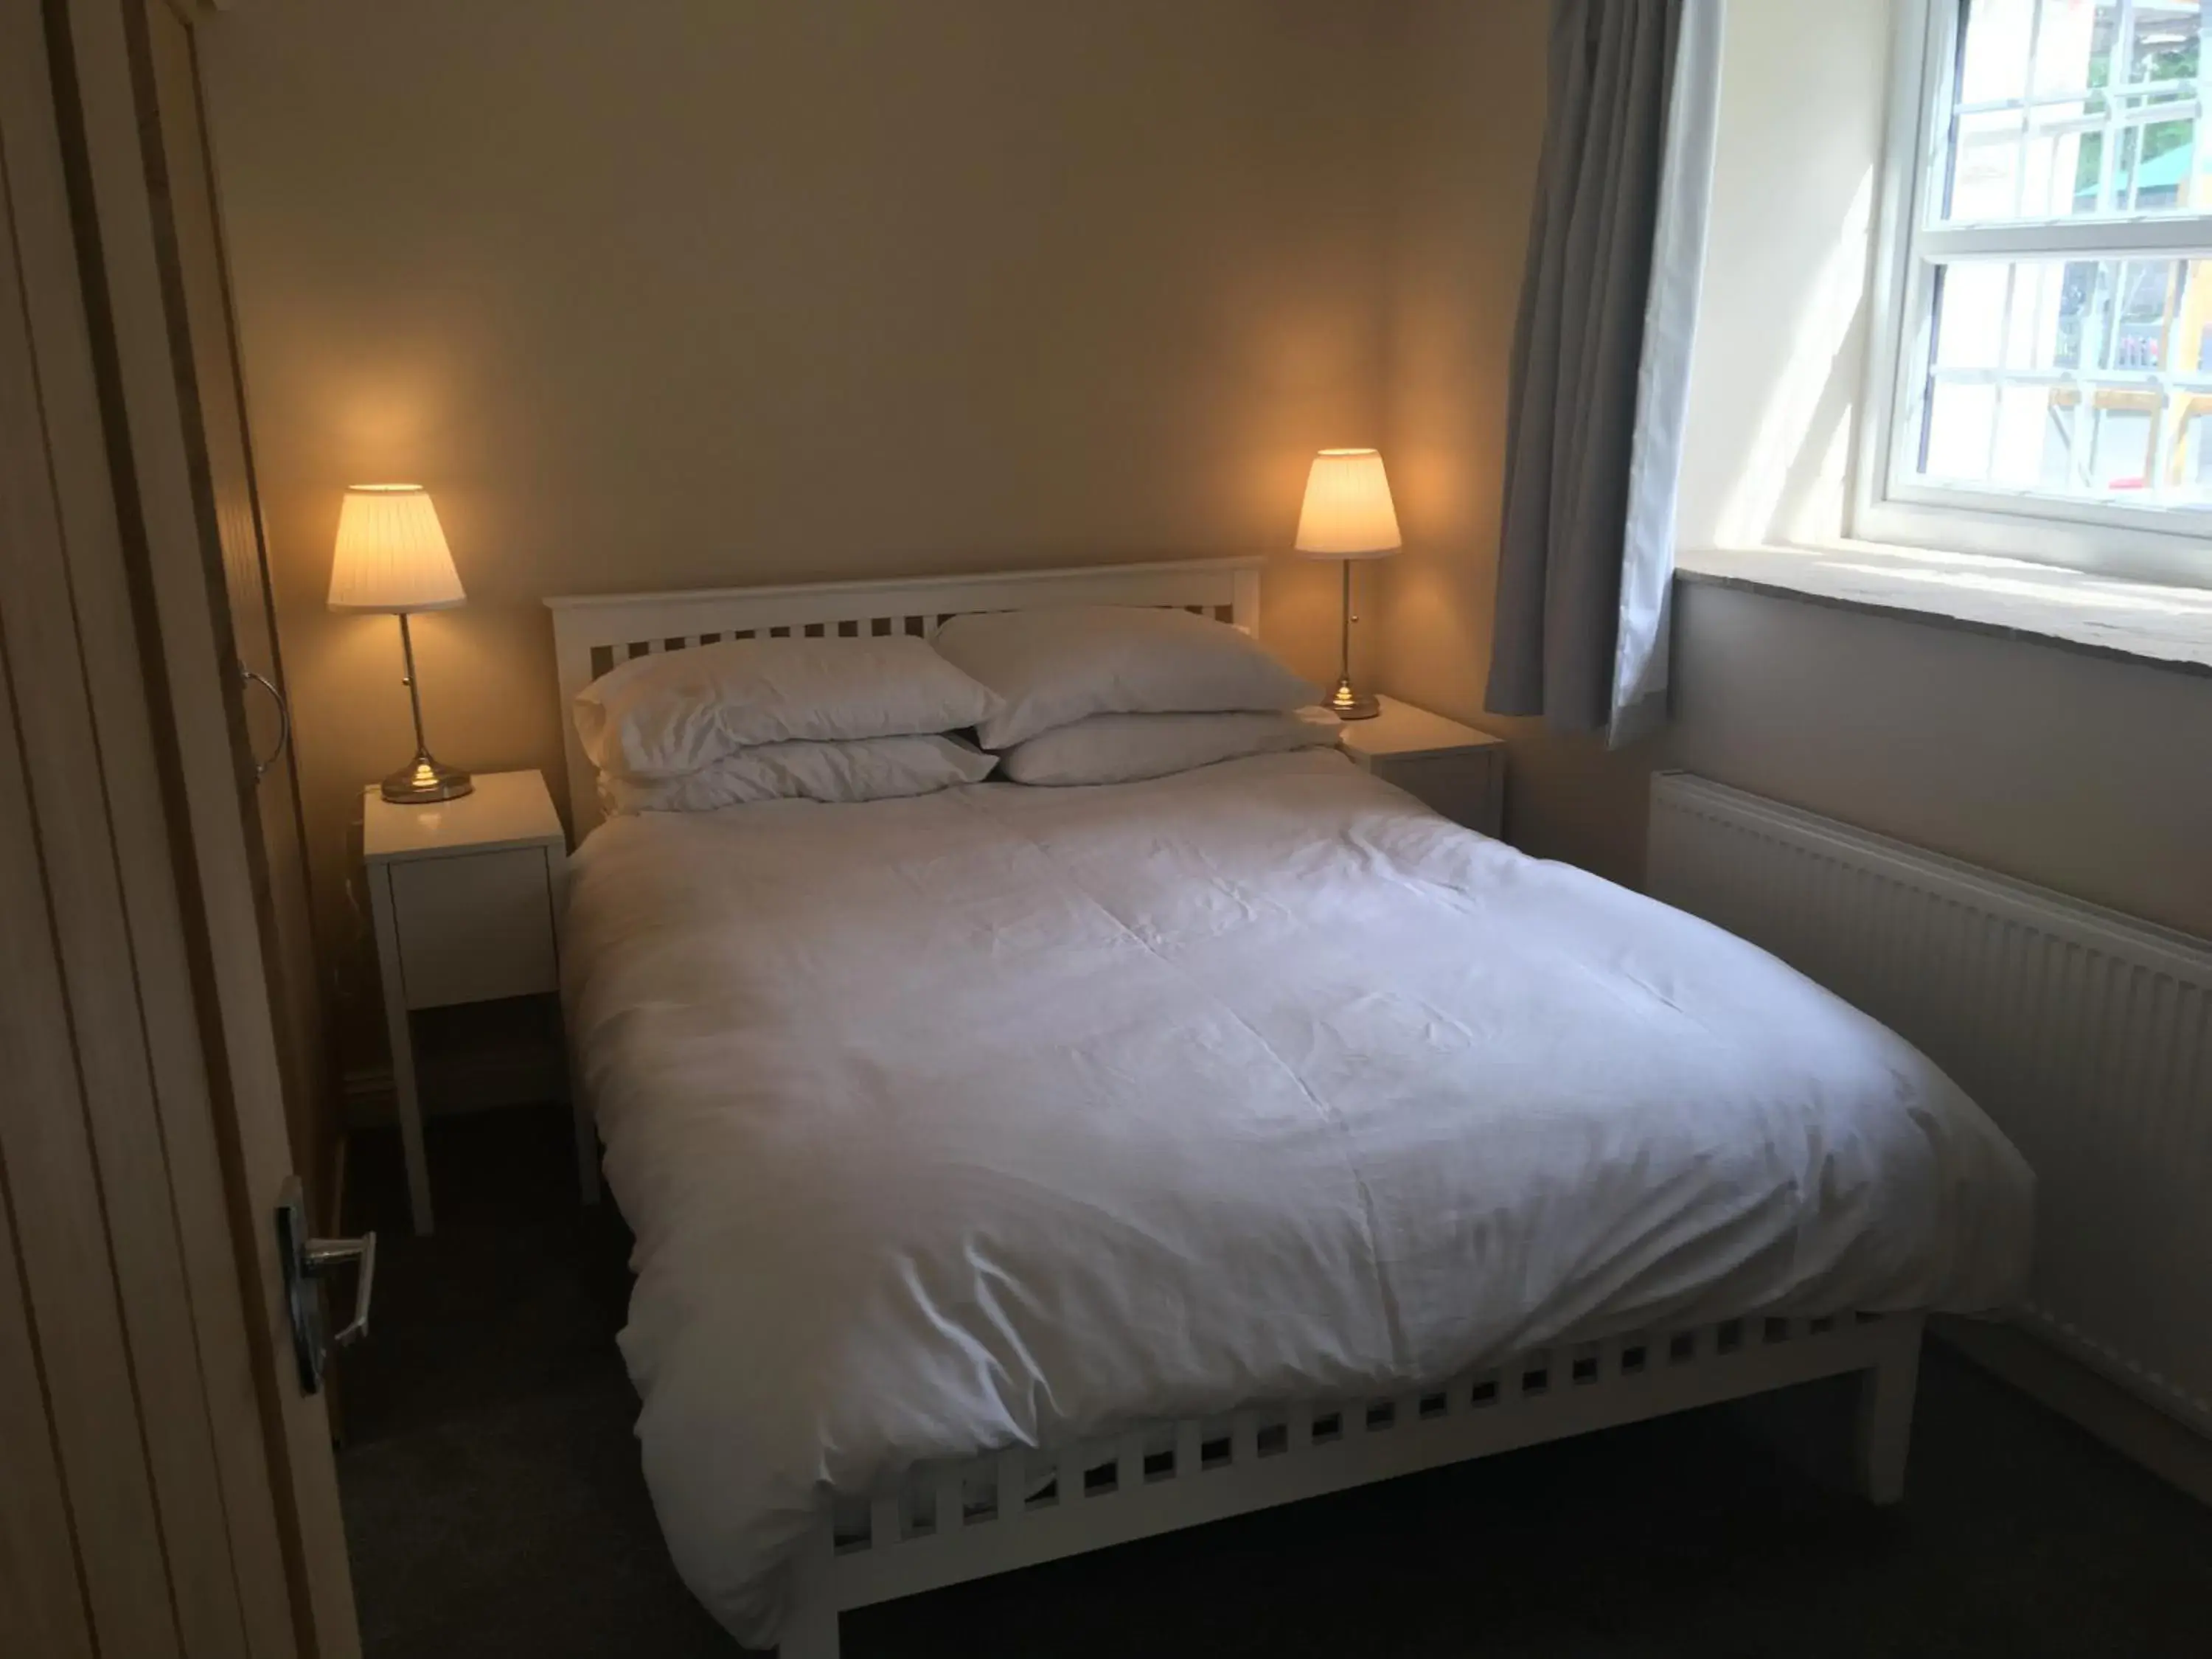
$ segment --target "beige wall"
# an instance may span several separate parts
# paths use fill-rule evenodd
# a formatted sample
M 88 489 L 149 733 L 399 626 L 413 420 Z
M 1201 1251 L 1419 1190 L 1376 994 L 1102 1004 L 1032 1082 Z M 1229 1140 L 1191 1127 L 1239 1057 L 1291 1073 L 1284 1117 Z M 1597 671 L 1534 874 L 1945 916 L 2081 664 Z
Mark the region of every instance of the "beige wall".
M 540 767 L 562 793 L 545 594 L 1284 549 L 1314 448 L 1382 440 L 1378 11 L 1313 0 L 1118 0 L 1111 6 L 1036 5 L 1030 0 L 769 3 L 290 0 L 215 17 L 201 35 L 323 927 L 344 960 L 356 1049 L 373 978 L 343 886 L 356 791 L 410 752 L 393 623 L 322 608 L 340 489 L 349 482 L 405 477 L 432 487 L 471 599 L 465 610 L 418 619 L 420 667 L 433 746 L 465 768 Z M 1314 674 L 1331 665 L 1334 572 L 1287 562 L 1271 578 L 1269 635 Z
M 2169 925 L 2212 936 L 2212 680 L 2090 658 L 2058 648 L 1688 583 L 1677 586 L 1673 724 L 1656 742 L 1620 755 L 1481 714 L 1494 578 L 1499 461 L 1512 323 L 1539 135 L 1543 46 L 1540 0 L 1508 0 L 1492 7 L 1411 0 L 1400 47 L 1389 379 L 1391 456 L 1408 538 L 1383 607 L 1384 688 L 1507 733 L 1512 745 L 1508 831 L 1517 844 L 1632 882 L 1641 879 L 1649 772 L 1674 765 Z M 1890 48 L 1887 5 L 1763 0 L 1730 7 L 1705 321 L 1696 359 L 1680 530 L 1686 547 L 1834 536 L 1842 525 L 1844 471 L 1864 361 L 1868 241 Z
M 1673 763 L 2176 925 L 2212 933 L 2201 835 L 2212 813 L 2202 755 L 2211 685 L 2022 644 L 1701 587 L 1680 591 L 1674 727 L 1627 755 L 1484 714 L 1508 361 L 1543 112 L 1545 0 L 1405 0 L 1370 9 L 1285 0 L 1047 7 L 1003 0 L 775 7 L 665 0 L 623 14 L 580 0 L 517 6 L 298 0 L 216 18 L 203 36 L 325 926 L 343 942 L 356 929 L 341 890 L 353 793 L 406 752 L 392 624 L 321 609 L 338 492 L 349 480 L 408 475 L 435 489 L 472 602 L 420 628 L 434 741 L 461 765 L 561 767 L 544 593 L 1282 548 L 1309 453 L 1324 444 L 1381 441 L 1389 458 L 1408 546 L 1375 574 L 1369 650 L 1382 689 L 1506 732 L 1513 746 L 1509 833 L 1528 849 L 1639 881 L 1649 770 Z M 1887 6 L 1765 0 L 1730 8 L 1714 230 L 1680 520 L 1686 545 L 1834 534 L 1863 350 L 1867 237 L 1887 49 Z M 1268 634 L 1310 673 L 1330 666 L 1333 573 L 1285 562 L 1272 574 Z M 372 981 L 349 943 L 356 1002 Z

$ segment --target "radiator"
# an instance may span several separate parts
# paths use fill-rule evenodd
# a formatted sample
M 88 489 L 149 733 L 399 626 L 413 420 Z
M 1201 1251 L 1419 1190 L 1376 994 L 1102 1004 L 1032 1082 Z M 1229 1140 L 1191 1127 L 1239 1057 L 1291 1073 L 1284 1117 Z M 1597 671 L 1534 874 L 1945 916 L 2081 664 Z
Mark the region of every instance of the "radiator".
M 2212 945 L 1682 773 L 1654 780 L 1648 882 L 1652 895 L 1764 947 L 1897 1030 L 1937 1062 L 1993 1117 L 2027 1158 L 2039 1178 L 2036 1259 L 2025 1324 L 2183 1421 L 2212 1435 Z

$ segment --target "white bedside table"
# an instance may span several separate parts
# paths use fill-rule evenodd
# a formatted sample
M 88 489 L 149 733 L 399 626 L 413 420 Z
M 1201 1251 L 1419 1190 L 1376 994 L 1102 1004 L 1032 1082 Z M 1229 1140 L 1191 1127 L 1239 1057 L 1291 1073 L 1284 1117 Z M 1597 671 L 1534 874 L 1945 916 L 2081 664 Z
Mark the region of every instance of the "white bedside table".
M 1506 748 L 1501 738 L 1384 696 L 1380 715 L 1368 720 L 1345 722 L 1340 745 L 1358 765 L 1410 793 L 1442 815 L 1486 836 L 1501 839 Z
M 364 793 L 362 846 L 379 956 L 397 1103 L 415 1231 L 427 1235 L 434 1225 L 410 1023 L 415 1010 L 558 991 L 557 922 L 565 883 L 567 841 L 550 796 L 537 771 L 477 775 L 472 794 L 428 806 L 385 802 L 373 786 Z M 584 1186 L 588 1197 L 593 1184 L 588 1158 Z

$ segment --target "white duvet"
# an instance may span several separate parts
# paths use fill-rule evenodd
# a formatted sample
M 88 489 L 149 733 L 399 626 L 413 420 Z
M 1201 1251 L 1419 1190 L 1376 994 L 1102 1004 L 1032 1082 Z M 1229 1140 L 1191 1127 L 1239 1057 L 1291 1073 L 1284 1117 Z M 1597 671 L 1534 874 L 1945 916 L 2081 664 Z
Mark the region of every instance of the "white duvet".
M 1455 827 L 1328 751 L 1245 759 L 1149 782 L 1061 791 L 994 783 L 864 805 L 785 802 L 612 821 L 577 856 L 564 943 L 571 1026 L 616 1196 L 635 1231 L 637 1283 L 622 1345 L 641 1396 L 643 1465 L 674 1559 L 690 1587 L 741 1640 L 775 1640 L 788 1548 L 830 1498 L 873 1487 L 908 1465 L 1290 1397 L 1396 1391 L 1533 1343 L 1765 1310 L 1988 1309 L 2017 1293 L 2027 1263 L 2033 1181 L 2016 1152 L 1939 1070 L 1900 1039 L 1759 951 L 1680 912 Z

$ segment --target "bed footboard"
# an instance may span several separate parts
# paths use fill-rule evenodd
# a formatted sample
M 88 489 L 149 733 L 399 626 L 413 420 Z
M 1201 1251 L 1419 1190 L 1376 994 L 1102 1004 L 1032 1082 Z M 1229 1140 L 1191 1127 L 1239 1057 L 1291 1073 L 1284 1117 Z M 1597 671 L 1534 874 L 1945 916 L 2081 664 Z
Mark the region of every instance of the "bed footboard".
M 786 1659 L 837 1659 L 839 1612 L 1395 1476 L 1837 1375 L 1863 1373 L 1857 1444 L 1861 1486 L 1874 1503 L 1901 1498 L 1923 1317 L 1912 1314 L 1806 1319 L 1747 1318 L 1656 1335 L 1621 1338 L 1539 1351 L 1395 1398 L 1312 1402 L 1158 1425 L 1107 1441 L 915 1469 L 897 1490 L 877 1496 L 857 1522 L 822 1522 L 794 1560 L 793 1610 L 780 1650 Z

